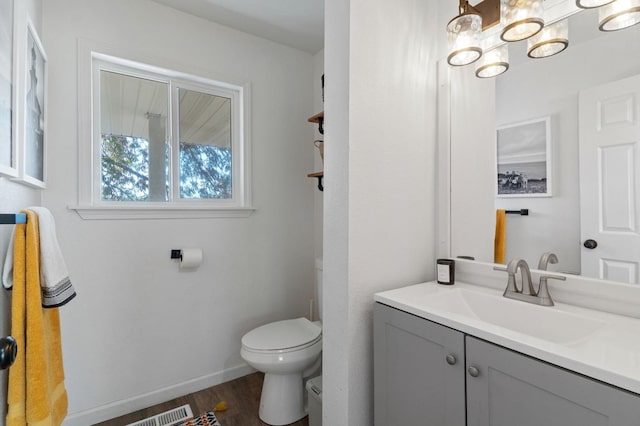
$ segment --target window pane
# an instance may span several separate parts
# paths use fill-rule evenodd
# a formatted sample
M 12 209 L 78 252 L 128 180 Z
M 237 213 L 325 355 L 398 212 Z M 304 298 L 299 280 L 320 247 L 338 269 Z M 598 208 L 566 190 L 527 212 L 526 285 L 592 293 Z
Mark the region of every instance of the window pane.
M 179 124 L 180 158 L 180 198 L 201 199 L 227 199 L 232 198 L 232 155 L 231 132 L 231 99 L 223 97 L 179 88 Z
M 101 176 L 101 199 L 107 201 L 167 201 L 169 197 L 169 146 L 167 134 L 168 100 L 168 84 L 102 70 L 100 76 Z

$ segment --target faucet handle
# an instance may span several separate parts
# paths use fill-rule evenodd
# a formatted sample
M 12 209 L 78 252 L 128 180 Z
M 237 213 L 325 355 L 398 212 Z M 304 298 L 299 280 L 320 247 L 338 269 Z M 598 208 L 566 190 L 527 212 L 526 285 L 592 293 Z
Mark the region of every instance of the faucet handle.
M 557 264 L 558 262 L 558 258 L 556 254 L 551 252 L 545 252 L 541 257 L 538 264 L 538 268 L 536 269 L 542 270 L 546 270 L 549 263 L 553 264 Z
M 566 277 L 564 276 L 551 273 L 545 273 L 547 272 L 540 274 L 540 280 L 553 279 L 561 280 L 562 281 L 566 281 Z
M 516 282 L 515 273 L 509 271 L 507 267 L 498 266 L 494 266 L 492 270 L 503 272 L 507 272 L 508 274 L 508 279 L 507 286 L 505 290 L 505 293 L 510 292 L 519 292 L 517 286 Z
M 540 300 L 540 304 L 544 306 L 553 306 L 554 304 L 548 289 L 547 279 L 555 279 L 565 281 L 567 277 L 563 276 L 554 274 L 545 273 L 540 275 L 540 279 L 539 284 L 537 296 Z

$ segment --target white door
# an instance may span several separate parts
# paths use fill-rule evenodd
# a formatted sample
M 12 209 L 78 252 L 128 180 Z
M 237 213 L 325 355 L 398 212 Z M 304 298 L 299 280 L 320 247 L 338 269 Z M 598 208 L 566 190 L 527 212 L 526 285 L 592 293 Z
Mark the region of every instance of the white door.
M 586 276 L 631 283 L 639 283 L 640 243 L 639 177 L 640 153 L 640 116 L 638 103 L 640 98 L 640 75 L 581 91 L 579 95 L 579 127 L 581 226 L 581 274 Z

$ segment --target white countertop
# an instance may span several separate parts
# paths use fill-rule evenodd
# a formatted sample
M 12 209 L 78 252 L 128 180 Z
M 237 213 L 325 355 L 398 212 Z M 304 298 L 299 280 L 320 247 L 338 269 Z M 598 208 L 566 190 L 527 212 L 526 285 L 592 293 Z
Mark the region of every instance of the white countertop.
M 613 314 L 557 302 L 552 308 L 504 298 L 499 290 L 457 281 L 453 286 L 440 285 L 434 282 L 428 282 L 374 294 L 374 300 L 384 304 L 502 346 L 630 391 L 640 394 L 640 319 Z M 495 303 L 496 311 L 506 308 L 506 315 L 521 325 L 515 328 L 504 325 L 490 313 L 476 315 L 463 300 L 455 297 L 461 291 Z M 575 330 L 575 340 L 563 338 L 563 326 L 571 333 Z M 586 331 L 581 330 L 581 319 Z

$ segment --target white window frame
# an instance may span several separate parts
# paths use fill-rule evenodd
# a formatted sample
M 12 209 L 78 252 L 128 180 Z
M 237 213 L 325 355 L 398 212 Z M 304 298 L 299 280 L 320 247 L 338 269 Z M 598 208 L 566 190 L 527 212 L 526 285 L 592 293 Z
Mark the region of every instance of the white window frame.
M 78 205 L 71 206 L 83 219 L 132 219 L 167 218 L 247 217 L 252 213 L 251 194 L 249 110 L 250 85 L 221 82 L 150 64 L 146 59 L 144 63 L 100 51 L 80 41 L 78 48 L 79 140 L 79 162 Z M 145 201 L 133 202 L 101 200 L 100 103 L 100 72 L 104 70 L 161 82 L 168 84 L 169 116 L 167 127 L 171 139 L 170 172 L 171 195 L 169 200 L 160 202 Z M 178 89 L 192 90 L 231 99 L 232 159 L 232 199 L 181 199 L 179 195 L 179 154 L 178 131 Z

